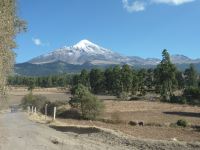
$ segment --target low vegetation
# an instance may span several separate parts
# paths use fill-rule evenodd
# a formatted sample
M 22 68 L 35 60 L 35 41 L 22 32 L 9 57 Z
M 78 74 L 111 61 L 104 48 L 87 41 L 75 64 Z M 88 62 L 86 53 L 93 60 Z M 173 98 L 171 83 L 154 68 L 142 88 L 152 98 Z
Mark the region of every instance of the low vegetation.
M 103 103 L 99 100 L 92 94 L 89 91 L 86 87 L 80 84 L 73 88 L 74 91 L 72 92 L 73 96 L 70 101 L 69 104 L 70 102 L 71 107 L 76 109 L 80 111 L 83 118 L 88 119 L 96 119 L 97 116 L 102 112 L 104 107 Z
M 176 124 L 179 126 L 183 127 L 187 127 L 188 126 L 188 122 L 186 120 L 180 119 L 182 120 L 178 120 Z
M 41 95 L 33 95 L 32 93 L 28 93 L 30 94 L 24 96 L 21 102 L 21 106 L 25 109 L 27 109 L 28 106 L 32 106 L 35 107 L 40 111 L 42 111 L 42 109 L 44 106 L 48 101 L 46 97 Z

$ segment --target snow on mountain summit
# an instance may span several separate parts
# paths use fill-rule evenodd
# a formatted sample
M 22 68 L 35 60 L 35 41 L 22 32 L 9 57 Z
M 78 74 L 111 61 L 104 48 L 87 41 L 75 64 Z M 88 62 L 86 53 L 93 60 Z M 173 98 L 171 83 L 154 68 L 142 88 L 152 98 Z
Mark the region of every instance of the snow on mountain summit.
M 80 50 L 82 50 L 88 53 L 104 54 L 107 53 L 113 53 L 113 52 L 109 50 L 99 46 L 85 39 L 86 40 L 82 40 L 73 46 L 73 48 Z
M 115 52 L 108 49 L 102 47 L 89 41 L 85 39 L 72 46 L 65 46 L 62 48 L 57 49 L 51 52 L 32 59 L 32 60 L 28 61 L 29 63 L 36 64 L 45 64 L 60 61 L 70 64 L 76 64 L 81 65 L 86 63 L 87 64 L 98 65 L 119 64 L 142 65 L 157 65 L 160 61 L 160 59 L 152 58 L 143 59 L 143 58 L 132 56 L 123 56 Z M 183 55 L 172 55 L 171 58 L 172 62 L 176 64 L 180 64 L 187 63 L 185 64 L 192 63 L 199 63 L 200 59 L 193 60 Z
M 73 46 L 74 48 L 81 49 L 85 49 L 92 46 L 93 47 L 99 48 L 99 46 L 85 39 L 86 40 L 82 40 Z
M 81 41 L 74 45 L 69 47 L 65 46 L 62 48 L 56 50 L 47 54 L 43 55 L 42 55 L 31 60 L 29 62 L 33 64 L 40 64 L 53 62 L 58 61 L 62 61 L 71 64 L 81 64 L 98 60 L 108 61 L 112 61 L 120 63 L 121 59 L 124 59 L 123 56 L 119 55 L 119 54 L 112 51 L 99 46 L 87 40 L 81 40 Z

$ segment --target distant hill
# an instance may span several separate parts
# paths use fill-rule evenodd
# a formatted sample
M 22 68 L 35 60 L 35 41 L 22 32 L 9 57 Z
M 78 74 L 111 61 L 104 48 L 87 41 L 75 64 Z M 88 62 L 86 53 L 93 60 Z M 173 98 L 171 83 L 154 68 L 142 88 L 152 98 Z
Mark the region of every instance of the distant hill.
M 93 68 L 100 68 L 104 69 L 111 66 L 115 66 L 113 65 L 92 65 L 88 63 L 86 63 L 82 65 L 78 65 L 68 64 L 64 62 L 58 61 L 59 62 L 55 62 L 46 64 L 36 64 L 26 63 L 16 64 L 15 67 L 15 73 L 19 75 L 32 76 L 43 76 L 59 74 L 64 73 L 77 73 L 81 71 L 83 69 L 87 69 L 89 70 Z M 150 68 L 154 68 L 157 66 L 155 65 L 135 65 L 134 67 L 135 69 L 146 68 L 146 69 Z M 183 71 L 190 66 L 188 65 L 190 64 L 176 64 L 179 70 Z M 200 73 L 200 63 L 196 64 L 194 64 L 199 73 Z
M 160 63 L 160 59 L 154 58 L 147 58 L 145 59 L 140 57 L 134 56 L 124 56 L 112 51 L 97 45 L 87 40 L 83 40 L 72 46 L 60 48 L 53 51 L 47 54 L 42 55 L 32 59 L 27 62 L 15 65 L 15 73 L 17 74 L 31 76 L 40 76 L 52 74 L 57 74 L 66 72 L 70 73 L 74 73 L 79 72 L 83 69 L 101 68 L 105 68 L 110 66 L 128 64 L 136 68 L 153 68 Z M 182 55 L 172 55 L 171 58 L 172 62 L 177 65 L 179 69 L 183 70 L 189 66 L 192 62 L 200 73 L 200 59 L 191 59 L 186 56 Z
M 15 74 L 29 76 L 41 76 L 52 75 L 64 73 L 75 73 L 79 72 L 83 69 L 87 69 L 89 70 L 93 68 L 105 68 L 109 66 L 99 66 L 93 65 L 86 63 L 82 65 L 77 65 L 65 63 L 65 62 L 58 61 L 56 62 L 49 63 L 43 64 L 38 64 L 24 63 L 16 64 L 14 69 L 15 73 Z

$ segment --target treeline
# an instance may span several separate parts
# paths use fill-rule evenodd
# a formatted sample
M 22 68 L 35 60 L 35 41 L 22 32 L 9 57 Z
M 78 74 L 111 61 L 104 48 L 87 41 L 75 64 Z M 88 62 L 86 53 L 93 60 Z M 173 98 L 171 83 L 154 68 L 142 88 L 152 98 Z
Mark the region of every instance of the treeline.
M 97 69 L 93 69 L 90 71 L 82 70 L 80 74 L 74 75 L 72 79 L 72 87 L 81 84 L 89 88 L 93 94 L 109 94 L 113 95 L 125 97 L 129 97 L 135 95 L 140 96 L 144 95 L 148 92 L 152 92 L 157 93 L 161 95 L 161 100 L 163 101 L 179 103 L 184 103 L 194 95 L 196 99 L 200 97 L 200 84 L 199 75 L 192 64 L 183 72 L 179 71 L 174 64 L 173 65 L 170 59 L 170 55 L 166 49 L 162 53 L 163 58 L 160 64 L 154 69 L 144 69 L 136 70 L 132 67 L 128 65 L 118 66 L 108 68 L 105 70 Z M 179 96 L 176 96 L 175 91 L 178 90 L 183 91 L 183 95 Z
M 10 76 L 8 79 L 8 84 L 14 86 L 26 86 L 31 88 L 32 90 L 35 87 L 42 87 L 46 88 L 51 87 L 67 87 L 70 83 L 72 76 L 73 75 L 65 74 L 61 74 L 59 75 L 48 76 L 42 77 L 34 77 L 18 76 Z
M 86 87 L 94 94 L 99 94 L 114 95 L 118 97 L 122 97 L 124 99 L 129 98 L 133 96 L 142 96 L 149 92 L 153 93 L 157 93 L 161 95 L 161 100 L 174 103 L 189 103 L 194 100 L 196 103 L 200 103 L 200 79 L 199 75 L 192 64 L 186 70 L 182 72 L 178 70 L 174 64 L 173 65 L 170 59 L 170 55 L 166 49 L 162 53 L 162 60 L 155 69 L 143 69 L 137 70 L 132 67 L 128 65 L 118 66 L 110 67 L 104 70 L 100 69 L 92 69 L 88 72 L 86 69 L 82 70 L 80 74 L 71 75 L 65 74 L 52 76 L 42 77 L 30 77 L 16 76 L 8 78 L 8 83 L 11 85 L 28 86 L 30 90 L 37 86 L 38 87 L 64 87 L 68 86 L 73 88 L 80 84 Z M 174 92 L 178 90 L 184 94 L 178 95 Z

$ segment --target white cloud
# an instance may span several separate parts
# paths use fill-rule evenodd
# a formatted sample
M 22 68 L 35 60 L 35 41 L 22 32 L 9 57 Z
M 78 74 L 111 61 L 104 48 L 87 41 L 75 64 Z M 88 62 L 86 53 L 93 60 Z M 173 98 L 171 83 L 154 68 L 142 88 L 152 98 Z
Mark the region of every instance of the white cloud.
M 147 7 L 150 5 L 159 4 L 174 5 L 176 6 L 181 5 L 187 3 L 193 2 L 197 0 L 122 0 L 123 6 L 127 11 L 131 13 L 134 12 L 144 11 L 146 8 Z
M 152 0 L 152 2 L 157 3 L 168 4 L 175 5 L 179 5 L 191 2 L 194 2 L 196 0 Z
M 37 46 L 41 46 L 42 44 L 41 40 L 38 38 L 33 38 L 32 40 L 35 45 Z
M 129 12 L 135 12 L 144 11 L 145 9 L 146 3 L 141 1 L 134 1 L 131 3 L 130 4 L 129 0 L 122 0 L 123 5 L 125 9 Z
M 33 43 L 37 46 L 49 46 L 50 45 L 47 41 L 47 43 L 42 42 L 41 39 L 37 38 L 32 38 Z

